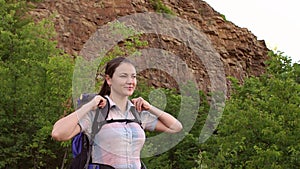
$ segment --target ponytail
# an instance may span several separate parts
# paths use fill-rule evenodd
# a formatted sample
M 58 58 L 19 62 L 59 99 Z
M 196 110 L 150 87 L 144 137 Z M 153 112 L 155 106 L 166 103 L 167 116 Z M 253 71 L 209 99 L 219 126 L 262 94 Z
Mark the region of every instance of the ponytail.
M 110 86 L 108 84 L 106 80 L 105 80 L 103 85 L 102 86 L 100 91 L 99 94 L 100 95 L 104 97 L 106 95 L 110 95 Z

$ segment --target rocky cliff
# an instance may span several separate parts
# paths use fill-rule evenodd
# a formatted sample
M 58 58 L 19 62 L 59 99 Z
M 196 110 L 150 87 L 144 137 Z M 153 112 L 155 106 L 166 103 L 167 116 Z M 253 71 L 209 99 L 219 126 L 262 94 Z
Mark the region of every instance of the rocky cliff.
M 73 55 L 78 55 L 84 45 L 92 34 L 100 27 L 121 17 L 137 13 L 156 12 L 160 9 L 169 9 L 174 15 L 187 21 L 194 26 L 205 35 L 219 55 L 225 72 L 226 76 L 234 76 L 242 82 L 245 77 L 252 76 L 257 76 L 264 72 L 265 67 L 264 62 L 267 58 L 267 54 L 268 50 L 264 41 L 257 40 L 257 37 L 245 28 L 238 27 L 231 22 L 226 20 L 223 16 L 213 9 L 205 2 L 201 0 L 105 0 L 65 0 L 61 1 L 55 0 L 46 0 L 36 4 L 37 8 L 30 12 L 37 20 L 49 17 L 54 16 L 55 27 L 58 34 L 57 38 L 59 47 L 63 49 L 66 53 Z M 195 52 L 178 39 L 170 37 L 151 34 L 145 34 L 141 37 L 148 42 L 148 47 L 153 48 L 159 48 L 174 53 L 184 61 L 195 76 L 199 87 L 205 91 L 210 91 L 211 80 L 207 72 L 207 68 L 201 59 L 197 59 Z M 175 87 L 179 86 L 169 72 L 160 72 L 160 70 L 148 72 L 143 70 L 142 75 L 146 77 L 152 85 L 156 86 Z M 161 60 L 158 64 L 165 65 L 169 65 L 171 60 Z

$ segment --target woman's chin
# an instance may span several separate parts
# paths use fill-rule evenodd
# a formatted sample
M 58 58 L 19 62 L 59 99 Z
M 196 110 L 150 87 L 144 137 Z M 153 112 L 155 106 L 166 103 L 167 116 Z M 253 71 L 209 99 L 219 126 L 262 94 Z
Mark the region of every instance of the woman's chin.
M 131 92 L 127 94 L 129 95 L 127 96 L 132 96 L 133 94 L 133 92 Z
M 123 93 L 125 94 L 124 95 L 128 96 L 132 96 L 134 92 L 132 91 L 127 91 Z

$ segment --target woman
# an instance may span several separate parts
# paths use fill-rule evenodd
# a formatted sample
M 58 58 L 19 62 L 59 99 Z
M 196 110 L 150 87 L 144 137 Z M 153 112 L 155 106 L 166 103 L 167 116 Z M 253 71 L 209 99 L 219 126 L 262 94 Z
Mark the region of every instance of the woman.
M 87 103 L 74 112 L 59 120 L 55 123 L 52 132 L 52 136 L 55 140 L 62 141 L 69 140 L 81 131 L 83 131 L 90 136 L 93 116 L 97 107 L 103 108 L 106 104 L 107 99 L 110 103 L 110 109 L 107 120 L 114 119 L 135 119 L 130 109 L 133 106 L 140 113 L 142 124 L 134 123 L 111 123 L 104 125 L 100 131 L 96 134 L 94 142 L 97 144 L 93 147 L 92 158 L 94 163 L 99 163 L 108 165 L 122 169 L 128 168 L 137 169 L 141 169 L 140 152 L 145 141 L 145 134 L 144 130 L 174 133 L 181 131 L 182 127 L 181 123 L 171 115 L 151 105 L 141 97 L 132 99 L 130 102 L 127 98 L 132 95 L 137 85 L 136 74 L 136 70 L 133 64 L 127 59 L 122 57 L 118 57 L 107 63 L 105 71 L 105 81 L 101 89 L 100 93 Z

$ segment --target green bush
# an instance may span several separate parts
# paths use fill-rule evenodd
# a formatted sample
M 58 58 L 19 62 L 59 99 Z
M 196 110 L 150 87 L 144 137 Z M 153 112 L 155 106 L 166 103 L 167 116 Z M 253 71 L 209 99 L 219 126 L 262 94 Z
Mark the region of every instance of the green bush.
M 272 59 L 268 63 L 268 72 L 260 77 L 251 77 L 245 80 L 243 86 L 235 85 L 234 92 L 226 104 L 222 120 L 215 135 L 204 144 L 200 146 L 202 151 L 201 158 L 197 160 L 202 164 L 200 168 L 288 168 L 297 168 L 300 164 L 300 141 L 300 134 L 299 136 L 300 128 L 300 85 L 296 82 L 299 75 L 299 65 L 295 63 L 292 67 L 290 60 L 283 56 L 282 53 L 272 53 L 270 55 Z
M 0 168 L 31 168 L 52 167 L 59 166 L 60 161 L 55 160 L 60 154 L 60 145 L 52 141 L 50 135 L 54 121 L 66 111 L 68 111 L 68 107 L 63 105 L 70 96 L 72 72 L 73 63 L 69 56 L 60 55 L 61 51 L 57 49 L 57 43 L 51 40 L 55 36 L 54 25 L 46 19 L 36 24 L 27 17 L 25 13 L 26 5 L 25 1 L 14 2 L 0 0 L 1 21 L 0 24 L 0 44 L 1 48 L 0 55 L 0 78 L 1 82 L 0 95 L 0 125 L 1 129 L 0 134 L 0 142 L 1 146 L 0 153 Z

